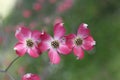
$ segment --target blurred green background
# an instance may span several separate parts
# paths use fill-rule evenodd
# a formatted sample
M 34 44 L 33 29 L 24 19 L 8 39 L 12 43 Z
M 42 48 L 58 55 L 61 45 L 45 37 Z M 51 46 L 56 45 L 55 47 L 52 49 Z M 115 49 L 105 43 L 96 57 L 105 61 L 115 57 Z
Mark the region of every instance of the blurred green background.
M 15 38 L 14 34 L 15 30 L 15 27 L 20 24 L 24 24 L 30 28 L 31 29 L 37 29 L 41 31 L 44 29 L 49 33 L 52 35 L 53 33 L 53 25 L 57 17 L 58 18 L 62 18 L 63 21 L 66 29 L 66 34 L 72 33 L 76 33 L 78 26 L 83 22 L 88 24 L 89 26 L 88 27 L 91 31 L 91 33 L 94 38 L 96 42 L 96 45 L 93 51 L 87 52 L 85 50 L 85 56 L 83 60 L 77 60 L 75 56 L 74 56 L 72 52 L 70 55 L 65 56 L 61 55 L 61 60 L 60 64 L 56 65 L 51 65 L 48 58 L 47 52 L 42 54 L 39 58 L 34 59 L 28 56 L 30 55 L 26 55 L 15 62 L 9 70 L 10 75 L 14 77 L 17 80 L 21 80 L 21 76 L 25 74 L 26 73 L 36 73 L 40 75 L 42 79 L 43 80 L 120 80 L 120 26 L 120 0 L 17 0 L 13 0 L 13 4 L 14 3 L 10 9 L 9 14 L 4 17 L 1 13 L 0 16 L 0 69 L 5 69 L 9 64 L 17 55 L 16 55 L 14 50 L 13 49 L 14 46 L 17 41 Z M 0 80 L 12 80 L 7 74 L 1 73 L 0 74 Z M 39 8 L 39 10 L 34 10 L 34 6 L 35 2 L 41 4 L 36 8 Z M 28 11 L 27 15 L 29 16 L 25 18 L 24 11 Z M 60 12 L 59 7 L 64 7 L 61 9 L 66 9 Z M 3 12 L 8 14 L 8 9 L 7 12 Z M 5 9 L 1 7 L 0 9 Z M 65 5 L 67 5 L 67 9 L 66 7 Z M 10 7 L 9 5 L 8 8 Z

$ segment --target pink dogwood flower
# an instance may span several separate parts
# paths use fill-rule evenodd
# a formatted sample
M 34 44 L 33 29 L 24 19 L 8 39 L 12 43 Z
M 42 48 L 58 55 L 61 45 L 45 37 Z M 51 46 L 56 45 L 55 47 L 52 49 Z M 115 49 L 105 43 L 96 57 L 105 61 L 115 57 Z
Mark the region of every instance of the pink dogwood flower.
M 69 49 L 64 40 L 63 37 L 65 33 L 65 29 L 63 25 L 63 23 L 59 23 L 55 25 L 54 28 L 54 38 L 53 38 L 48 34 L 44 32 L 42 36 L 41 37 L 42 41 L 39 45 L 39 47 L 42 52 L 45 51 L 49 50 L 48 55 L 50 59 L 50 62 L 53 64 L 58 64 L 60 61 L 60 57 L 58 53 L 62 54 L 66 55 L 64 54 L 69 54 L 71 50 L 72 49 Z
M 90 32 L 88 28 L 87 27 L 88 25 L 84 23 L 82 23 L 79 27 L 77 33 L 77 35 L 73 34 L 68 34 L 70 35 L 66 36 L 66 44 L 70 47 L 68 48 L 73 48 L 73 51 L 74 53 L 77 57 L 77 59 L 82 59 L 84 56 L 84 51 L 82 50 L 88 50 L 86 51 L 91 50 L 92 50 L 95 44 L 96 44 L 93 38 L 90 34 Z
M 29 10 L 24 10 L 22 14 L 24 18 L 29 18 L 31 15 L 31 11 Z
M 35 58 L 39 56 L 40 54 L 40 50 L 38 49 L 38 45 L 40 42 L 40 37 L 41 33 L 38 31 L 31 31 L 27 28 L 23 26 L 24 27 L 19 27 L 16 31 L 15 36 L 18 40 L 18 43 L 14 46 L 14 50 L 15 50 L 18 56 L 22 56 L 27 52 L 31 57 Z
M 22 80 L 41 80 L 39 76 L 36 74 L 29 73 L 25 74 L 22 78 Z
M 35 3 L 33 4 L 33 8 L 36 12 L 37 11 L 41 10 L 42 6 L 41 7 L 40 3 Z
M 72 7 L 74 3 L 74 0 L 63 0 L 63 2 L 59 4 L 57 8 L 56 7 L 56 11 L 59 13 L 62 13 L 66 11 Z

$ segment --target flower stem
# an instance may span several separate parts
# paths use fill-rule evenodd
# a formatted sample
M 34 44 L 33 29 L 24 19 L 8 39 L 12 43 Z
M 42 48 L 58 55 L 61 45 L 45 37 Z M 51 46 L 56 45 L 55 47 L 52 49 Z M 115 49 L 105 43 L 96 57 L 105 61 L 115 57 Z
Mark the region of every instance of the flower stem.
M 20 58 L 19 56 L 15 58 L 8 66 L 5 70 L 0 70 L 0 72 L 7 72 L 12 65 L 16 60 Z
M 8 66 L 5 70 L 6 73 L 12 65 L 16 60 L 20 58 L 19 56 L 15 58 Z

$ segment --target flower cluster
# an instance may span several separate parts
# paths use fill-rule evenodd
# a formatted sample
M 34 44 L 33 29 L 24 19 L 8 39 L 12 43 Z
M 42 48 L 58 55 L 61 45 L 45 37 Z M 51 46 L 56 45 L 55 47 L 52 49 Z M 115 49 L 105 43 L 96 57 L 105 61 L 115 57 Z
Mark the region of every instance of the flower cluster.
M 16 31 L 15 36 L 18 40 L 18 42 L 15 46 L 14 49 L 19 56 L 23 56 L 26 52 L 32 57 L 34 58 L 39 57 L 39 55 L 45 51 L 48 51 L 48 55 L 50 59 L 50 62 L 53 64 L 58 64 L 60 62 L 60 58 L 59 54 L 67 55 L 67 54 L 71 53 L 72 49 L 75 55 L 76 57 L 77 55 L 77 59 L 82 59 L 84 56 L 84 51 L 82 50 L 92 50 L 95 44 L 95 42 L 93 38 L 90 34 L 90 32 L 88 28 L 87 27 L 88 25 L 84 23 L 82 23 L 79 27 L 76 35 L 74 34 L 65 35 L 65 29 L 63 23 L 57 23 L 56 25 L 55 23 L 54 30 L 54 35 L 53 37 L 48 34 L 44 31 L 45 32 L 36 31 L 38 30 L 31 31 L 27 28 L 24 26 L 19 27 Z
M 61 22 L 54 24 L 54 36 L 49 35 L 49 34 L 44 31 L 41 32 L 36 30 L 32 31 L 27 28 L 28 27 L 22 26 L 18 27 L 16 31 L 15 36 L 18 40 L 18 42 L 15 46 L 14 49 L 16 52 L 18 56 L 22 56 L 27 52 L 31 57 L 35 58 L 39 57 L 39 55 L 46 51 L 48 51 L 48 55 L 51 63 L 54 64 L 59 64 L 61 59 L 60 56 L 60 54 L 66 55 L 71 53 L 73 51 L 75 56 L 77 56 L 77 59 L 82 59 L 84 56 L 84 50 L 88 50 L 86 51 L 92 50 L 95 44 L 95 42 L 93 38 L 90 34 L 90 32 L 88 28 L 87 27 L 88 25 L 84 23 L 81 24 L 78 29 L 77 34 L 71 34 L 65 35 L 65 31 L 66 31 L 62 22 Z M 22 79 L 23 80 L 40 80 L 39 76 L 35 74 L 29 73 L 25 75 L 24 75 Z

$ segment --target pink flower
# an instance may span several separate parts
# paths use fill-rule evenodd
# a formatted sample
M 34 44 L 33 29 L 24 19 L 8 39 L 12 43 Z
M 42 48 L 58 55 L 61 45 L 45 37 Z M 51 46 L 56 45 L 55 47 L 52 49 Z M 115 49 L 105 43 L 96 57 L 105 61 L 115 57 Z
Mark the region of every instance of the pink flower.
M 88 25 L 84 23 L 82 23 L 79 27 L 77 33 L 77 35 L 73 34 L 71 34 L 67 36 L 66 37 L 66 44 L 70 47 L 68 48 L 73 48 L 73 51 L 75 55 L 76 55 L 78 59 L 82 59 L 84 56 L 84 51 L 82 50 L 92 50 L 95 44 L 95 42 L 93 38 L 90 34 L 90 32 L 88 28 L 87 27 Z
M 25 74 L 22 78 L 22 80 L 41 80 L 39 76 L 36 74 L 29 73 Z
M 29 10 L 24 10 L 23 13 L 23 17 L 25 18 L 29 18 L 31 15 L 31 11 Z
M 63 23 L 59 23 L 55 25 L 54 28 L 54 38 L 53 38 L 49 35 L 44 32 L 42 36 L 41 37 L 42 41 L 39 45 L 39 47 L 42 52 L 48 50 L 49 50 L 48 55 L 50 59 L 50 62 L 53 64 L 58 64 L 60 61 L 60 57 L 58 53 L 63 54 L 69 54 L 71 50 L 72 49 L 69 49 L 67 45 L 66 45 L 63 37 L 65 33 L 65 29 L 63 25 Z
M 22 56 L 27 52 L 30 56 L 35 58 L 39 56 L 40 54 L 40 50 L 38 49 L 38 45 L 40 42 L 40 37 L 41 33 L 38 31 L 31 31 L 27 28 L 23 26 L 21 27 L 19 27 L 16 31 L 15 36 L 18 40 L 18 43 L 15 45 L 14 50 L 16 50 L 16 52 L 18 56 Z
M 41 7 L 40 3 L 34 3 L 33 8 L 35 11 L 39 11 L 41 8 Z
M 64 0 L 63 2 L 58 5 L 57 9 L 56 9 L 58 13 L 62 13 L 66 11 L 72 7 L 74 2 L 74 0 Z

